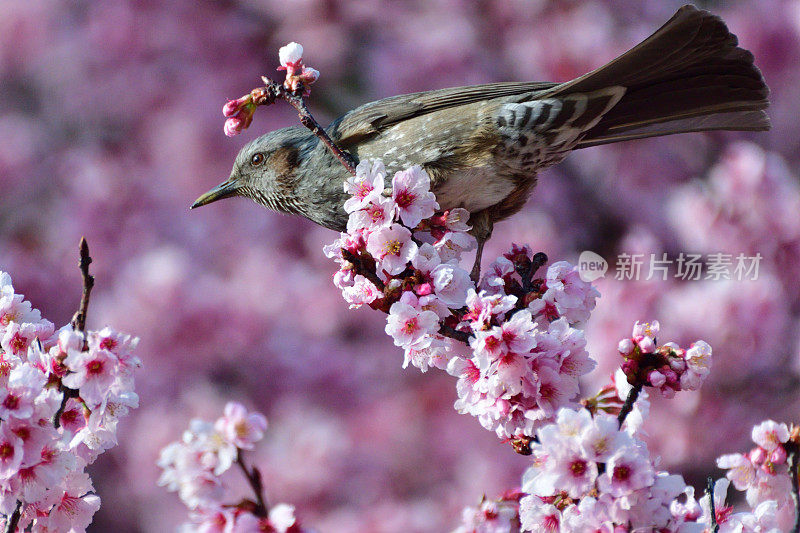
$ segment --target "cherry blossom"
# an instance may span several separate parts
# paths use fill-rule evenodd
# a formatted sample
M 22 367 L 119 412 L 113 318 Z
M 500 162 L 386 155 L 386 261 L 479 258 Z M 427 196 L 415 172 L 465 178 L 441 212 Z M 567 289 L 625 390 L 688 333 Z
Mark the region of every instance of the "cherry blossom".
M 172 442 L 161 450 L 158 465 L 163 470 L 158 483 L 170 491 L 177 492 L 180 498 L 190 511 L 190 521 L 181 526 L 181 531 L 213 531 L 237 533 L 256 533 L 260 531 L 273 531 L 279 533 L 301 533 L 305 531 L 296 519 L 294 507 L 287 504 L 277 504 L 267 509 L 261 493 L 261 475 L 257 469 L 249 470 L 242 459 L 242 449 L 253 449 L 256 442 L 262 439 L 267 426 L 266 418 L 260 413 L 249 412 L 240 403 L 228 402 L 224 409 L 224 414 L 213 423 L 200 419 L 193 419 L 180 441 Z M 255 493 L 256 501 L 245 498 L 235 505 L 224 502 L 230 497 L 228 488 L 220 477 L 232 466 L 234 460 L 260 481 L 254 484 L 248 479 Z
M 225 407 L 224 416 L 218 419 L 215 425 L 215 429 L 220 432 L 223 438 L 237 447 L 241 449 L 253 449 L 255 443 L 262 438 L 267 426 L 267 420 L 261 413 L 248 413 L 245 407 L 239 403 L 230 402 Z
M 439 208 L 434 195 L 430 190 L 430 176 L 419 166 L 413 166 L 406 170 L 397 172 L 392 179 L 392 197 L 397 207 L 398 213 L 404 225 L 413 229 L 424 219 L 430 218 Z
M 419 301 L 412 293 L 407 293 L 397 302 L 391 305 L 387 322 L 386 331 L 394 340 L 396 346 L 413 347 L 417 349 L 426 348 L 432 341 L 430 335 L 438 330 L 439 317 L 432 311 L 422 309 L 419 305 Z
M 20 295 L 14 294 L 9 275 L 0 271 L 0 307 L 3 311 L 0 330 L 7 352 L 0 351 L 5 372 L 0 372 L 0 512 L 10 517 L 19 503 L 20 527 L 38 531 L 84 531 L 101 504 L 84 469 L 101 453 L 117 443 L 116 430 L 118 420 L 139 403 L 134 391 L 133 372 L 142 364 L 132 353 L 138 340 L 108 328 L 83 334 L 66 325 L 55 335 L 52 323 L 42 319 L 39 313 Z M 124 361 L 122 371 L 116 355 L 109 350 L 116 351 Z M 104 370 L 107 361 L 112 361 L 113 371 Z
M 411 239 L 411 232 L 406 228 L 397 224 L 379 228 L 371 233 L 367 240 L 366 250 L 378 261 L 380 269 L 391 275 L 397 275 L 407 268 L 407 264 L 416 253 L 418 246 Z
M 364 209 L 372 202 L 378 200 L 381 196 L 383 192 L 386 173 L 383 163 L 379 160 L 370 161 L 368 160 L 363 160 L 356 166 L 356 175 L 349 177 L 344 184 L 344 191 L 352 196 L 345 201 L 344 209 L 349 213 Z

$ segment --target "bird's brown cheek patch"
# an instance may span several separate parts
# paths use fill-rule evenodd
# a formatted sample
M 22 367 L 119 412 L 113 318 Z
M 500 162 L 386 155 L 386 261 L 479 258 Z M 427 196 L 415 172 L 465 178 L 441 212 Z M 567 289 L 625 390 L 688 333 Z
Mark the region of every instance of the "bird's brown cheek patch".
M 296 170 L 299 158 L 299 153 L 297 149 L 289 147 L 283 147 L 274 151 L 269 160 L 269 165 L 274 171 L 278 181 L 287 185 L 295 181 L 296 177 Z

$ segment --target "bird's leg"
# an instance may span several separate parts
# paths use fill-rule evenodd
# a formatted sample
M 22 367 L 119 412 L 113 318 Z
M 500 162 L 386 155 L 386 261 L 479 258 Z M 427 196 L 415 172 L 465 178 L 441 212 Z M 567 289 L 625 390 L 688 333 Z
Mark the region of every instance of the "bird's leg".
M 477 284 L 480 278 L 481 262 L 484 244 L 491 236 L 493 228 L 493 223 L 490 217 L 488 210 L 483 210 L 471 216 L 470 221 L 472 228 L 471 232 L 477 241 L 477 247 L 475 261 L 471 273 L 471 279 Z

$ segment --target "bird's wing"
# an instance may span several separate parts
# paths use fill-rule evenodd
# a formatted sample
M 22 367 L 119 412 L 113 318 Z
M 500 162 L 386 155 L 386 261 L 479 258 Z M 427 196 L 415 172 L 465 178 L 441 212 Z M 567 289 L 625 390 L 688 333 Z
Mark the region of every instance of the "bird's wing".
M 399 122 L 445 108 L 459 106 L 485 100 L 546 90 L 555 87 L 559 83 L 545 82 L 501 82 L 480 85 L 450 88 L 392 97 L 369 103 L 349 112 L 330 125 L 329 132 L 341 147 L 346 147 L 378 133 L 382 130 Z

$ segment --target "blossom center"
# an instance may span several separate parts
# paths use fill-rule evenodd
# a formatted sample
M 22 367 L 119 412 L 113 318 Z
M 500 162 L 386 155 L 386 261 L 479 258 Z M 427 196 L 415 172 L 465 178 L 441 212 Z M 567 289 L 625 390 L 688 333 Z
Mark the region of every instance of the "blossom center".
M 384 218 L 384 213 L 382 209 L 378 206 L 373 206 L 368 208 L 367 212 L 371 219 L 373 223 L 376 223 Z
M 4 460 L 12 457 L 14 453 L 14 448 L 9 442 L 5 442 L 0 445 L 0 459 Z
M 20 402 L 19 397 L 9 393 L 3 401 L 3 407 L 9 410 L 14 410 L 18 408 Z
M 399 240 L 389 240 L 384 245 L 384 253 L 388 255 L 392 255 L 399 256 L 402 245 Z
M 12 351 L 12 353 L 16 354 L 25 350 L 27 346 L 26 339 L 17 333 L 15 333 L 12 338 L 10 342 L 10 346 Z
M 104 366 L 103 362 L 98 360 L 94 360 L 89 363 L 86 368 L 88 374 L 93 375 L 97 375 L 102 374 Z
M 395 200 L 398 206 L 402 208 L 406 208 L 413 204 L 416 199 L 416 195 L 412 193 L 406 189 L 397 194 Z
M 108 350 L 110 351 L 114 349 L 117 345 L 117 341 L 109 337 L 105 337 L 101 342 L 99 346 L 102 349 Z
M 629 466 L 625 465 L 621 465 L 614 468 L 613 475 L 614 480 L 621 482 L 629 479 L 631 472 Z
M 9 325 L 11 321 L 15 321 L 16 317 L 15 313 L 11 312 L 7 312 L 0 315 L 0 325 L 7 326 Z
M 419 329 L 418 322 L 416 316 L 406 321 L 402 327 L 402 331 L 407 334 L 411 334 Z
M 355 196 L 360 199 L 364 199 L 374 188 L 366 181 L 361 181 L 356 187 Z
M 574 461 L 570 465 L 570 470 L 575 477 L 583 477 L 586 472 L 587 468 L 587 464 L 585 460 L 579 459 Z

